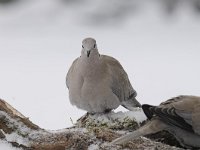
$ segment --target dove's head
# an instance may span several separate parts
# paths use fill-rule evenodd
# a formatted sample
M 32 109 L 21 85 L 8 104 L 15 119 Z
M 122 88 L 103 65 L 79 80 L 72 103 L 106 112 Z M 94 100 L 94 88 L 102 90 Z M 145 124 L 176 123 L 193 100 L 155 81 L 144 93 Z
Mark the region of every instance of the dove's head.
M 82 42 L 82 51 L 81 55 L 84 56 L 88 57 L 87 58 L 99 56 L 99 53 L 97 47 L 96 40 L 92 38 L 85 38 Z

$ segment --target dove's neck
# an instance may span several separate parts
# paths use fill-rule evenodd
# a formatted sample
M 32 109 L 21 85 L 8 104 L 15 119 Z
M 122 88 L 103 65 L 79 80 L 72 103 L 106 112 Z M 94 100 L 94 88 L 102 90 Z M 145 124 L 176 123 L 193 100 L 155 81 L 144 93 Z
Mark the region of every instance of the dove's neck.
M 87 57 L 81 56 L 80 61 L 80 69 L 82 73 L 86 76 L 93 75 L 97 73 L 99 69 L 97 68 L 99 68 L 101 64 L 100 58 L 99 54 L 98 56 L 94 56 L 94 55 L 91 57 Z
M 83 67 L 88 67 L 86 68 L 90 67 L 89 68 L 94 66 L 94 67 L 98 65 L 100 62 L 100 57 L 99 56 L 97 57 L 88 57 L 90 58 L 86 57 L 81 57 L 81 65 L 82 63 Z
M 90 67 L 91 65 L 91 67 L 98 64 L 99 63 L 100 55 L 98 51 L 93 51 L 93 53 L 92 51 L 88 57 L 87 55 L 83 53 L 81 55 L 81 59 L 80 57 L 81 61 L 82 64 L 88 66 L 86 67 Z

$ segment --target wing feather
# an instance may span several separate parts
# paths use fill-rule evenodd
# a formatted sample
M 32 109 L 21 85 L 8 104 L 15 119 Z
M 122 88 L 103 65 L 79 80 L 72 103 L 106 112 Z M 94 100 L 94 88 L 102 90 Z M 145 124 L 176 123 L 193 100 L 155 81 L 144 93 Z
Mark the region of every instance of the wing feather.
M 110 75 L 111 75 L 111 84 L 110 86 L 114 94 L 118 97 L 120 101 L 124 101 L 129 99 L 129 97 L 134 97 L 137 95 L 136 91 L 134 90 L 130 82 L 127 74 L 120 63 L 115 59 L 112 57 L 103 55 L 101 56 L 103 60 L 107 66 L 106 66 Z
M 78 60 L 78 58 L 74 60 L 67 74 L 66 79 L 66 85 L 69 90 L 70 80 L 70 79 L 72 75 L 72 73 Z
M 156 116 L 160 118 L 163 121 L 168 124 L 173 125 L 188 131 L 190 132 L 194 132 L 193 128 L 192 128 L 191 124 L 189 124 L 183 119 L 185 118 L 183 118 L 178 115 L 173 107 L 169 108 L 158 107 L 149 105 L 143 105 L 143 107 L 142 107 L 144 111 L 148 118 L 151 118 Z M 147 108 L 149 109 L 144 109 Z
M 193 104 L 193 101 L 196 101 L 196 97 L 186 96 L 178 96 L 180 97 L 175 97 L 164 102 L 160 104 L 160 106 L 143 105 L 142 107 L 144 111 L 144 112 L 147 116 L 150 119 L 156 116 L 158 117 L 162 120 L 167 123 L 181 128 L 190 132 L 195 132 L 195 127 L 193 126 L 193 122 L 198 122 L 200 121 L 196 121 L 192 118 L 193 114 L 193 111 L 192 106 L 194 106 L 195 105 L 188 105 L 192 103 Z

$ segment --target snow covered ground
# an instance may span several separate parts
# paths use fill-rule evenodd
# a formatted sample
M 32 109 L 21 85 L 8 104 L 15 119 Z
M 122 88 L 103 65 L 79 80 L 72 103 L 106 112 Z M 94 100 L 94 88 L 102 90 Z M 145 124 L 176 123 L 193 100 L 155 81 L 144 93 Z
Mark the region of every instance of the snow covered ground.
M 0 146 L 1 150 L 22 150 L 18 148 L 14 148 L 11 146 L 12 145 L 8 143 L 0 140 Z
M 199 38 L 200 32 L 200 21 L 188 8 L 180 9 L 175 16 L 166 19 L 161 13 L 159 9 L 152 5 L 149 9 L 145 8 L 140 12 L 119 21 L 113 20 L 104 24 L 96 22 L 95 25 L 90 22 L 88 18 L 96 9 L 95 3 L 100 4 L 99 0 L 92 3 L 87 2 L 82 5 L 78 5 L 72 4 L 68 6 L 64 6 L 54 0 L 31 0 L 24 2 L 20 2 L 16 5 L 4 7 L 0 6 L 0 98 L 4 99 L 35 123 L 41 127 L 47 129 L 61 129 L 72 125 L 71 118 L 74 122 L 86 112 L 70 105 L 68 98 L 68 91 L 65 85 L 65 76 L 72 62 L 76 57 L 80 56 L 81 44 L 82 39 L 89 36 L 96 38 L 100 53 L 110 55 L 118 59 L 124 67 L 128 74 L 132 84 L 138 93 L 137 97 L 140 102 L 156 105 L 168 98 L 182 94 L 193 95 L 200 95 L 200 71 L 199 67 L 200 63 L 200 42 Z M 126 110 L 121 107 L 116 111 Z

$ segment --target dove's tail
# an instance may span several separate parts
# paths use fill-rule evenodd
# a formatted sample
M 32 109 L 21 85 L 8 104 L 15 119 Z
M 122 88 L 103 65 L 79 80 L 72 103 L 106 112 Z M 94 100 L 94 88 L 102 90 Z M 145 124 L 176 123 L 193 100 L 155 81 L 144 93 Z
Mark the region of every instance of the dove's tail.
M 136 107 L 140 107 L 141 109 L 141 104 L 137 101 L 135 97 L 133 97 L 135 96 L 131 97 L 127 100 L 123 101 L 121 105 L 127 109 L 131 111 L 135 110 Z

